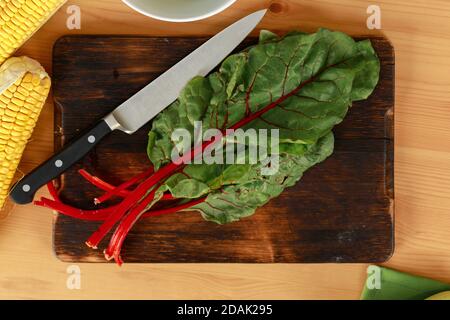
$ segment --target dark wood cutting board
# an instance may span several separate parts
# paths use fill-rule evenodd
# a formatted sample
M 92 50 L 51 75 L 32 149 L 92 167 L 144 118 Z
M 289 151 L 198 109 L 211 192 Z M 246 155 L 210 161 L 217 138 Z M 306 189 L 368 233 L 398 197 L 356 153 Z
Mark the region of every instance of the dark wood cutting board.
M 355 104 L 344 122 L 336 128 L 336 151 L 332 157 L 307 172 L 301 182 L 261 209 L 253 216 L 236 223 L 220 226 L 203 220 L 198 213 L 181 213 L 139 221 L 126 240 L 123 251 L 124 262 L 148 263 L 215 262 L 265 263 L 382 262 L 389 258 L 393 251 L 393 177 L 394 146 L 393 142 L 394 66 L 393 48 L 385 38 L 371 38 L 382 62 L 381 80 L 374 94 L 366 101 Z M 205 38 L 171 38 L 112 36 L 69 36 L 59 39 L 54 48 L 54 98 L 57 112 L 55 128 L 57 149 L 109 112 L 206 40 Z M 150 129 L 148 125 L 132 136 L 117 132 L 106 139 L 87 157 L 64 175 L 61 182 L 61 196 L 67 203 L 88 209 L 92 207 L 91 199 L 100 194 L 77 174 L 82 167 L 116 185 L 148 167 L 149 162 L 146 156 L 147 133 Z M 54 250 L 60 259 L 67 262 L 104 262 L 102 251 L 109 239 L 96 251 L 88 248 L 84 243 L 100 224 L 79 221 L 59 215 L 54 224 Z

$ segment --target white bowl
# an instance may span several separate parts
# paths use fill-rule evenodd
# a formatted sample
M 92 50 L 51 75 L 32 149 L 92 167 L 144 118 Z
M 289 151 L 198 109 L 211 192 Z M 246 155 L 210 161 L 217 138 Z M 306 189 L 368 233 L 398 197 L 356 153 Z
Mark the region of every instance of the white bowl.
M 212 16 L 221 12 L 238 0 L 123 0 L 123 2 L 135 10 L 145 15 L 156 19 L 173 22 L 185 22 L 201 20 Z

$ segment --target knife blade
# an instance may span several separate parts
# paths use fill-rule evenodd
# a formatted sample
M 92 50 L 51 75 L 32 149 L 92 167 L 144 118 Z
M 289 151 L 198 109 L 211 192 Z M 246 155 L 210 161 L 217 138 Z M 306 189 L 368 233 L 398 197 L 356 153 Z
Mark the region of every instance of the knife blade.
M 69 144 L 44 163 L 22 179 L 15 185 L 10 194 L 10 198 L 18 204 L 27 204 L 32 202 L 36 192 L 40 187 L 54 179 L 64 172 L 81 159 L 105 137 L 115 130 L 120 130 L 128 134 L 132 134 L 151 120 L 173 102 L 177 99 L 187 82 L 196 76 L 205 76 L 210 72 L 234 50 L 251 32 L 263 18 L 268 10 L 260 10 L 249 15 L 231 25 L 213 37 L 129 99 L 100 121 L 92 128 Z

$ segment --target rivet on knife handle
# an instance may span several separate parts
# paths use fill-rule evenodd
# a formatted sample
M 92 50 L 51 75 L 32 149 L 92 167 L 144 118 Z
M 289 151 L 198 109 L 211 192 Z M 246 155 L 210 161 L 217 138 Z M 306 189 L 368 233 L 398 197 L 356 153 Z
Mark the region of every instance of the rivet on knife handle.
M 16 184 L 10 194 L 13 201 L 19 204 L 27 204 L 32 202 L 35 194 L 39 188 L 56 178 L 85 156 L 93 148 L 107 135 L 113 131 L 103 119 L 97 125 L 82 136 L 65 147 L 59 152 Z

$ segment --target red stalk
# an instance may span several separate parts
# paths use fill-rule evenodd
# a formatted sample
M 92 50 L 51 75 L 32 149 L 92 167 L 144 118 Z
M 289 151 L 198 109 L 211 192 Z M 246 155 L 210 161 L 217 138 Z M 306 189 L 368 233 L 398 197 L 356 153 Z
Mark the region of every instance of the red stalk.
M 207 197 L 203 197 L 203 198 L 196 199 L 184 204 L 169 208 L 156 210 L 149 211 L 143 215 L 142 216 L 143 218 L 154 217 L 165 215 L 173 213 L 176 213 L 180 211 L 188 209 L 205 201 Z
M 52 200 L 45 198 L 41 198 L 41 200 L 33 202 L 35 205 L 47 208 L 56 211 L 61 214 L 69 216 L 80 220 L 93 221 L 102 221 L 106 220 L 109 216 L 118 206 L 114 206 L 109 208 L 102 209 L 88 210 L 84 210 L 73 207 L 65 204 L 61 202 Z M 153 217 L 178 211 L 185 206 L 184 205 L 177 206 L 169 208 L 149 211 L 142 216 L 142 218 L 146 218 Z M 170 197 L 164 197 L 168 199 Z
M 43 198 L 39 201 L 35 201 L 34 204 L 38 206 L 45 207 L 56 211 L 63 214 L 77 219 L 91 221 L 103 221 L 114 211 L 114 207 L 104 209 L 90 210 L 83 210 L 72 207 L 62 203 L 63 202 L 55 201 L 45 198 Z
M 50 194 L 54 199 L 55 201 L 58 200 L 59 200 L 59 196 L 57 191 L 54 185 L 53 181 L 49 181 L 51 182 L 47 183 L 47 187 Z
M 111 190 L 107 192 L 103 195 L 95 200 L 96 203 L 99 204 L 103 203 L 108 200 L 112 197 L 121 193 L 124 191 L 126 192 L 125 196 L 129 194 L 129 192 L 125 190 L 138 183 L 149 176 L 154 173 L 153 167 L 152 167 L 140 174 L 134 177 L 128 181 Z
M 116 262 L 119 266 L 123 264 L 120 254 L 123 244 L 129 232 L 138 220 L 142 217 L 152 217 L 170 214 L 175 213 L 179 211 L 188 209 L 192 207 L 205 201 L 206 197 L 194 200 L 184 204 L 171 208 L 163 209 L 159 210 L 151 211 L 146 214 L 143 214 L 143 211 L 148 204 L 152 201 L 154 196 L 149 195 L 145 200 L 140 203 L 140 205 L 133 210 L 125 217 L 117 228 L 111 239 L 110 243 L 108 247 L 105 251 L 105 256 L 108 261 L 114 258 Z
M 122 265 L 123 261 L 122 261 L 120 256 L 120 252 L 116 253 L 115 247 L 117 242 L 118 244 L 120 240 L 119 235 L 116 231 L 111 238 L 108 248 L 104 251 L 105 257 L 108 261 L 114 258 L 117 264 Z M 155 190 L 148 195 L 135 207 L 131 211 L 124 219 L 120 224 L 118 228 L 127 220 L 127 217 L 135 217 L 140 216 L 154 199 L 155 194 Z
M 80 168 L 79 172 L 87 181 L 99 188 L 107 192 L 102 196 L 95 199 L 95 203 L 99 204 L 103 203 L 111 198 L 111 197 L 116 196 L 126 197 L 131 193 L 126 189 L 134 185 L 150 175 L 154 172 L 152 167 L 146 171 L 134 177 L 128 181 L 116 187 L 95 176 L 92 175 L 85 170 Z M 49 191 L 56 200 L 57 196 L 58 198 L 56 190 L 53 185 L 49 187 Z M 172 200 L 175 198 L 170 194 L 164 194 L 162 200 Z
M 167 193 L 169 194 L 164 194 L 161 199 L 163 201 L 175 200 L 175 198 L 171 195 L 173 194 Z
M 41 200 L 33 202 L 35 205 L 51 209 L 56 211 L 61 214 L 62 214 L 78 219 L 82 220 L 97 221 L 102 221 L 106 220 L 111 213 L 117 208 L 117 205 L 105 209 L 85 210 L 79 209 L 65 204 L 60 200 L 56 189 L 52 181 L 47 184 L 49 192 L 54 199 L 54 201 L 46 198 L 41 198 Z M 174 197 L 170 194 L 164 194 L 161 200 L 174 200 Z M 144 215 L 144 217 L 154 216 L 152 215 Z
M 103 209 L 88 210 L 84 210 L 73 207 L 65 204 L 57 200 L 56 201 L 45 198 L 41 198 L 41 200 L 33 202 L 35 205 L 47 208 L 56 211 L 61 214 L 69 216 L 76 219 L 90 221 L 104 221 L 113 213 L 117 206 L 115 206 Z M 172 208 L 150 211 L 142 216 L 144 218 L 153 217 L 159 215 L 164 214 L 165 210 L 167 211 L 172 210 L 179 207 L 174 207 Z M 162 200 L 170 200 L 174 198 L 170 195 L 165 195 Z
M 105 220 L 104 224 L 100 226 L 94 234 L 88 239 L 87 244 L 93 247 L 97 247 L 100 242 L 107 234 L 112 228 L 123 216 L 127 212 L 139 202 L 142 200 L 145 195 L 153 187 L 157 184 L 159 180 L 165 178 L 164 174 L 170 174 L 171 171 L 163 168 L 142 183 L 129 195 L 120 203 L 115 211 Z M 152 191 L 153 194 L 156 191 Z
M 79 173 L 80 175 L 89 182 L 98 188 L 103 190 L 106 191 L 111 191 L 115 189 L 116 187 L 95 176 L 92 175 L 85 170 L 80 168 Z M 128 192 L 124 192 L 120 195 L 124 196 L 128 195 Z

